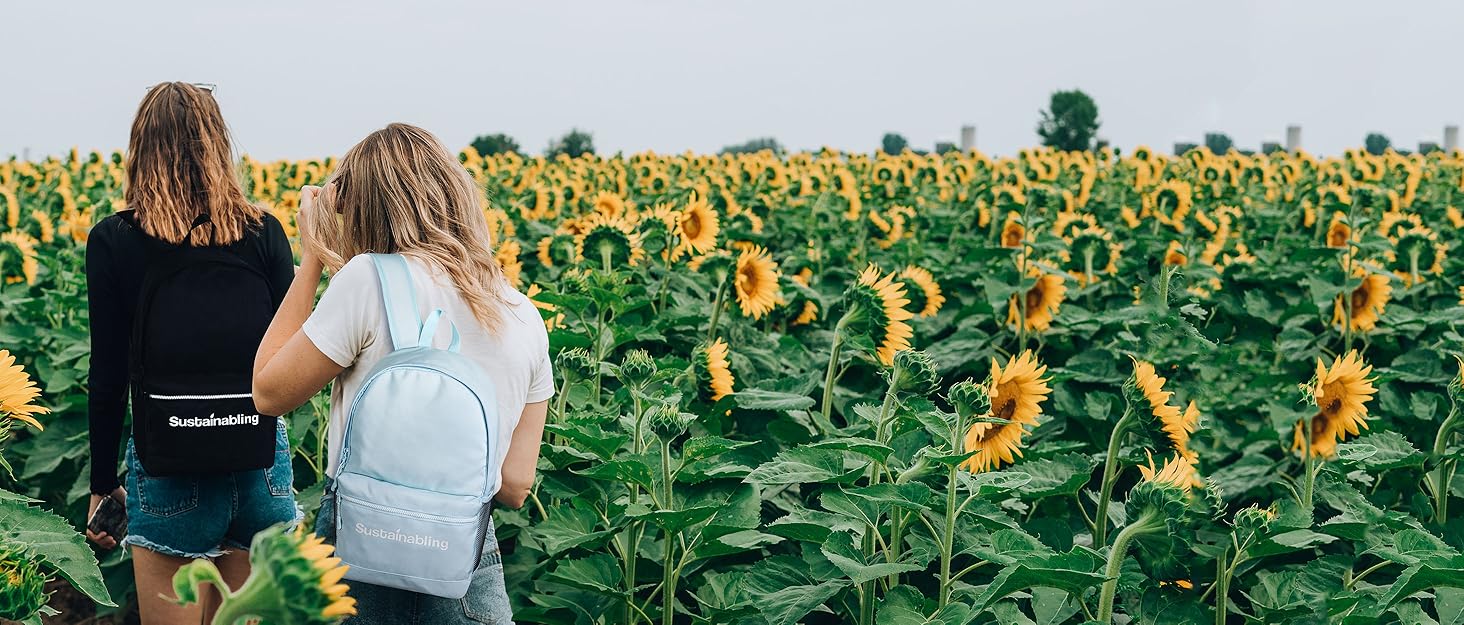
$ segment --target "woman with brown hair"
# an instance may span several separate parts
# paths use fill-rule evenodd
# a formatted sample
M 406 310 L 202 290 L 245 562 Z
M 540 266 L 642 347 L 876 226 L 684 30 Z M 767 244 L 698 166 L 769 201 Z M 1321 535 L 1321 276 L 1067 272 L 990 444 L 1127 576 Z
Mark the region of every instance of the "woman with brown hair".
M 229 134 L 211 90 L 173 81 L 150 88 L 136 113 L 126 157 L 126 209 L 102 220 L 92 230 L 85 250 L 91 335 L 89 416 L 91 460 L 89 519 L 107 497 L 126 505 L 125 537 L 88 529 L 88 538 L 104 548 L 131 545 L 142 620 L 149 625 L 207 622 L 209 608 L 172 605 L 172 576 L 179 567 L 196 558 L 213 558 L 231 586 L 238 587 L 249 575 L 247 548 L 256 532 L 274 524 L 298 521 L 288 446 L 282 422 L 257 410 L 249 393 L 253 352 L 293 280 L 293 254 L 280 222 L 246 199 L 236 172 Z M 126 442 L 126 489 L 119 482 L 117 472 L 129 397 L 133 428 Z

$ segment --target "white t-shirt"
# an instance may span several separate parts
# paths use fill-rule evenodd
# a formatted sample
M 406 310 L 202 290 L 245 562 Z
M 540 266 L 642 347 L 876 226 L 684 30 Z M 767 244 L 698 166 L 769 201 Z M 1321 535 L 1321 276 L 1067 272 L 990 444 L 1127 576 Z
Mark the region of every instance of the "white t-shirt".
M 548 336 L 541 316 L 527 297 L 504 283 L 501 290 L 508 305 L 502 310 L 500 330 L 491 334 L 479 324 L 446 273 L 422 261 L 407 256 L 421 319 L 437 308 L 444 310 L 444 321 L 454 322 L 461 336 L 461 352 L 482 367 L 497 389 L 499 441 L 510 441 L 525 405 L 551 399 L 555 390 L 548 350 Z M 331 395 L 328 437 L 328 473 L 335 474 L 348 405 L 344 398 L 353 398 L 376 363 L 393 351 L 376 269 L 370 258 L 364 255 L 355 257 L 331 278 L 327 288 L 302 330 L 322 353 L 346 369 L 338 376 Z M 499 479 L 491 489 L 496 493 L 501 483 L 501 467 L 510 445 L 502 444 L 490 466 Z M 445 349 L 451 339 L 446 323 L 441 323 L 434 341 L 435 346 Z

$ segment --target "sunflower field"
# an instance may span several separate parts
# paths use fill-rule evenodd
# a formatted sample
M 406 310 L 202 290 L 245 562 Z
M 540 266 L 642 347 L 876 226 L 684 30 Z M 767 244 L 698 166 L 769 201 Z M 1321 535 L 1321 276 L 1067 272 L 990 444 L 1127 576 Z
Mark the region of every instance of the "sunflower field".
M 1129 151 L 914 154 L 805 153 L 554 158 L 461 153 L 461 162 L 480 184 L 497 256 L 509 278 L 541 308 L 558 375 L 537 485 L 528 506 L 495 512 L 515 619 L 524 623 L 625 624 L 1304 623 L 1464 623 L 1464 479 L 1453 479 L 1464 452 L 1460 358 L 1464 342 L 1464 154 L 1213 154 L 1202 147 L 1174 157 L 1142 147 Z M 61 159 L 0 162 L 0 349 L 0 565 L 0 618 L 33 619 L 57 575 L 102 606 L 127 603 L 131 566 L 121 552 L 100 553 L 100 569 L 77 536 L 87 493 L 85 238 L 96 220 L 121 208 L 122 155 L 73 153 Z M 260 162 L 244 158 L 239 169 L 251 196 L 292 228 L 301 185 L 323 182 L 334 161 Z M 300 502 L 311 512 L 319 500 L 327 407 L 322 396 L 288 418 Z

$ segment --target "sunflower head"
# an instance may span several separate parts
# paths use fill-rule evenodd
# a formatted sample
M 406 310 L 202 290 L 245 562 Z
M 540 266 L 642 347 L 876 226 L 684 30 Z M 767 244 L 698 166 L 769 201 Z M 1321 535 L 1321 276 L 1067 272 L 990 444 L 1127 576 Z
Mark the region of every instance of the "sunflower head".
M 1178 489 L 1186 493 L 1196 486 L 1203 486 L 1203 482 L 1199 481 L 1196 468 L 1191 461 L 1178 454 L 1174 454 L 1164 461 L 1162 467 L 1156 469 L 1152 455 L 1148 456 L 1147 465 L 1138 465 L 1140 470 L 1143 480 L 1148 483 L 1169 488 Z
M 715 401 L 733 393 L 735 380 L 730 368 L 730 350 L 725 340 L 718 338 L 710 344 L 698 346 L 693 355 L 693 363 L 699 392 Z
M 689 253 L 693 255 L 706 253 L 715 247 L 719 231 L 719 219 L 714 208 L 700 195 L 694 193 L 687 205 L 676 217 L 675 228 L 679 242 L 676 254 Z
M 618 267 L 635 266 L 645 255 L 641 242 L 641 234 L 635 230 L 629 222 L 623 219 L 606 217 L 597 213 L 584 220 L 582 232 L 576 236 L 576 254 L 583 261 L 595 266 L 608 270 Z
M 41 423 L 35 419 L 35 415 L 49 414 L 49 409 L 32 403 L 40 396 L 40 390 L 22 366 L 16 364 L 16 358 L 7 350 L 0 349 L 0 429 L 9 430 L 8 418 L 21 421 L 39 430 L 44 429 Z
M 1391 297 L 1392 289 L 1389 276 L 1382 273 L 1373 273 L 1360 265 L 1354 268 L 1354 274 L 1362 277 L 1362 283 L 1348 295 L 1339 295 L 1334 303 L 1333 325 L 1341 329 L 1344 324 L 1349 324 L 1352 332 L 1370 332 L 1376 327 Z
M 1034 263 L 1029 268 L 1029 275 L 1036 278 L 1035 282 L 1019 300 L 1019 295 L 1013 295 L 1009 303 L 1007 323 L 1014 327 L 1021 323 L 1027 332 L 1043 332 L 1049 329 L 1066 295 L 1066 287 L 1062 275 L 1045 272 Z
M 891 392 L 900 393 L 907 393 L 919 396 L 927 396 L 935 392 L 939 386 L 940 378 L 933 361 L 924 351 L 906 350 L 898 351 L 894 356 L 892 368 L 885 373 Z
M 896 280 L 894 274 L 882 275 L 877 266 L 870 264 L 860 275 L 855 283 L 846 291 L 845 298 L 851 330 L 868 333 L 875 345 L 879 361 L 887 366 L 892 365 L 895 352 L 909 348 L 913 332 L 907 322 L 914 315 L 907 309 L 909 301 L 906 296 L 904 285 Z
M 1352 228 L 1348 225 L 1346 214 L 1340 211 L 1334 212 L 1333 218 L 1330 223 L 1326 235 L 1326 243 L 1328 247 L 1335 248 L 1345 248 L 1352 237 Z
M 642 388 L 648 383 L 657 370 L 656 363 L 644 349 L 633 349 L 626 352 L 619 367 L 620 377 L 622 381 L 631 386 Z
M 1298 422 L 1293 437 L 1293 451 L 1303 452 L 1309 447 L 1311 457 L 1329 458 L 1334 455 L 1337 443 L 1349 436 L 1356 436 L 1367 427 L 1367 403 L 1377 391 L 1373 385 L 1374 379 L 1368 377 L 1372 369 L 1355 350 L 1335 359 L 1329 368 L 1322 359 L 1317 358 L 1315 375 L 1306 386 L 1307 399 L 1317 407 L 1318 413 L 1307 423 Z
M 1007 248 L 1016 248 L 1021 246 L 1026 237 L 1026 230 L 1021 221 L 1021 214 L 1015 211 L 1009 211 L 1001 233 L 1001 246 Z
M 1198 425 L 1198 411 L 1191 402 L 1190 410 L 1183 412 L 1171 403 L 1173 392 L 1164 389 L 1166 378 L 1159 376 L 1152 364 L 1134 359 L 1134 371 L 1124 386 L 1125 395 L 1143 425 L 1142 429 L 1150 441 L 1149 448 L 1188 455 L 1188 439 Z
M 242 586 L 232 591 L 226 589 L 212 561 L 197 560 L 179 569 L 172 580 L 178 602 L 184 604 L 199 602 L 199 582 L 207 580 L 217 584 L 224 596 L 218 604 L 216 622 L 231 623 L 250 617 L 262 622 L 310 625 L 330 625 L 356 613 L 355 599 L 347 596 L 348 586 L 341 581 L 348 568 L 337 557 L 331 557 L 334 547 L 315 534 L 306 533 L 302 527 L 293 532 L 278 524 L 256 534 L 249 549 L 251 574 Z
M 945 300 L 939 285 L 928 270 L 910 264 L 898 276 L 899 280 L 904 284 L 907 296 L 910 301 L 909 310 L 922 318 L 931 317 L 938 313 Z
M 733 280 L 736 300 L 743 315 L 759 320 L 777 305 L 780 297 L 776 264 L 765 249 L 757 246 L 749 246 L 739 255 Z
M 666 402 L 651 408 L 647 417 L 647 424 L 655 436 L 664 441 L 672 440 L 684 433 L 695 419 L 694 415 L 682 412 L 678 404 Z
M 975 453 L 963 463 L 964 467 L 973 472 L 993 470 L 1004 464 L 1009 464 L 1021 455 L 1021 443 L 1027 427 L 1036 427 L 1042 404 L 1051 391 L 1044 376 L 1046 369 L 1029 350 L 1010 358 L 1004 367 L 994 358 L 991 362 L 991 375 L 986 384 L 986 395 L 990 403 L 990 417 L 1003 421 L 974 423 L 965 433 L 964 450 Z
M 594 213 L 608 220 L 616 220 L 625 217 L 627 212 L 627 205 L 624 199 L 620 195 L 606 191 L 601 191 L 595 195 L 592 201 L 592 209 Z
M 576 240 L 576 236 L 563 232 L 556 232 L 542 238 L 537 245 L 537 257 L 543 267 L 566 267 L 574 264 L 578 256 Z
M 586 348 L 573 348 L 560 351 L 556 358 L 555 367 L 565 377 L 567 382 L 575 380 L 589 379 L 593 374 L 597 366 L 594 358 Z
M 968 379 L 954 384 L 947 392 L 947 399 L 958 415 L 965 419 L 975 416 L 984 415 L 990 412 L 992 405 L 987 386 L 979 383 L 972 379 Z
M 35 615 L 46 603 L 48 596 L 44 589 L 47 578 L 41 570 L 38 558 L 34 557 L 28 548 L 23 545 L 6 542 L 0 544 L 0 619 L 15 621 L 26 621 Z

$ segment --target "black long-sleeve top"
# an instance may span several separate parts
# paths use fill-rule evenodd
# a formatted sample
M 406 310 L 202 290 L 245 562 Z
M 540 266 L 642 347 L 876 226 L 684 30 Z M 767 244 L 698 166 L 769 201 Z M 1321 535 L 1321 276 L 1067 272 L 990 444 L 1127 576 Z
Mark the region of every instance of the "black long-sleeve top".
M 109 494 L 119 486 L 118 467 L 128 393 L 130 340 L 145 264 L 144 253 L 146 236 L 138 226 L 131 210 L 106 217 L 92 229 L 87 242 L 86 261 L 91 350 L 88 399 L 91 461 L 90 483 L 93 494 Z M 275 310 L 279 307 L 293 278 L 293 254 L 282 226 L 272 215 L 265 213 L 260 224 L 247 230 L 244 237 L 227 247 L 266 275 Z

